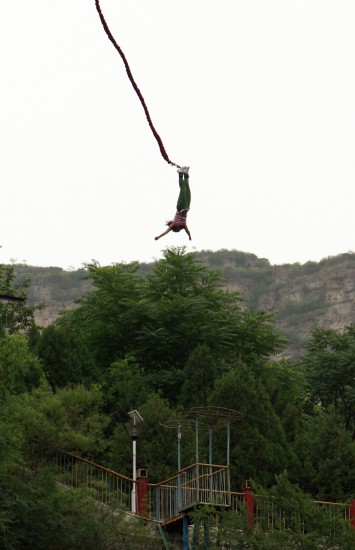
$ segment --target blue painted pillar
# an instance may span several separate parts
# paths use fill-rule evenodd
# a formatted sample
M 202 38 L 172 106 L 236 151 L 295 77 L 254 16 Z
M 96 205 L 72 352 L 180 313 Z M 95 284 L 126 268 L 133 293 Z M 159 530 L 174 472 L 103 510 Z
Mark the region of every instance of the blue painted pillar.
M 195 436 L 196 454 L 196 463 L 200 462 L 199 461 L 199 420 L 198 416 L 196 416 L 195 421 Z
M 213 495 L 212 492 L 212 488 L 213 490 L 212 483 L 212 430 L 213 429 L 209 428 L 209 465 L 210 463 L 209 472 L 210 477 L 209 482 L 209 498 L 211 502 L 212 500 Z
M 228 421 L 227 424 L 227 466 L 231 465 L 230 464 L 230 421 Z
M 230 473 L 230 422 L 228 419 L 227 426 L 227 467 L 228 465 L 227 474 L 227 485 L 228 497 L 227 497 L 229 507 L 231 504 L 231 494 Z
M 199 485 L 199 419 L 197 415 L 195 419 L 196 440 L 195 444 L 196 446 L 196 465 L 195 469 L 196 473 L 196 494 L 195 498 L 196 502 L 200 502 Z
M 188 516 L 185 514 L 183 518 L 183 550 L 189 550 L 188 530 Z
M 181 477 L 181 430 L 181 426 L 179 423 L 178 428 L 178 511 L 179 513 L 182 507 L 182 498 Z

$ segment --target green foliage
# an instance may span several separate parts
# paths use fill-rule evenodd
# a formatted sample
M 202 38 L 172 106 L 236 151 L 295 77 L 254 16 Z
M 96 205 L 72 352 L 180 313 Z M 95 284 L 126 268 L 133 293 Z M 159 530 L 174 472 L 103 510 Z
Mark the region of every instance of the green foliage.
M 79 327 L 87 346 L 102 371 L 108 369 L 111 364 L 128 356 L 133 356 L 146 375 L 148 386 L 155 391 L 161 390 L 165 396 L 177 402 L 182 381 L 182 374 L 190 355 L 198 346 L 208 345 L 212 356 L 218 358 L 220 365 L 233 361 L 237 357 L 250 361 L 279 352 L 285 344 L 285 340 L 275 330 L 272 316 L 263 312 L 252 313 L 241 307 L 239 294 L 226 292 L 222 289 L 219 276 L 205 267 L 196 259 L 196 255 L 186 252 L 184 248 L 173 248 L 165 251 L 163 260 L 157 263 L 152 274 L 143 279 L 137 273 L 137 264 L 119 264 L 104 268 L 94 264 L 88 266 L 88 276 L 92 279 L 93 289 L 79 301 L 79 308 L 63 315 L 60 324 L 73 331 Z
M 42 469 L 34 474 L 22 468 L 15 467 L 11 475 L 1 483 L 0 504 L 0 547 L 6 550 L 19 550 L 23 549 L 40 550 L 55 550 L 84 548 L 88 550 L 106 550 L 107 548 L 119 550 L 123 547 L 127 549 L 142 548 L 157 548 L 159 539 L 148 534 L 139 520 L 129 519 L 123 514 L 98 505 L 91 497 L 89 492 L 82 489 L 62 489 L 56 485 L 51 471 Z
M 273 315 L 263 311 L 253 313 L 248 310 L 243 310 L 241 317 L 241 322 L 235 327 L 236 331 L 234 343 L 234 348 L 237 360 L 250 364 L 261 363 L 265 364 L 263 360 L 279 353 L 285 348 L 287 341 L 284 336 L 275 329 L 275 323 Z
M 183 383 L 181 393 L 181 404 L 187 409 L 193 407 L 198 407 L 205 406 L 208 402 L 209 396 L 213 388 L 218 372 L 216 361 L 210 351 L 210 347 L 205 344 L 196 347 L 191 353 L 186 363 L 183 373 Z
M 112 365 L 104 374 L 104 381 L 102 387 L 102 392 L 105 397 L 104 402 L 104 408 L 106 413 L 110 415 L 111 422 L 114 426 L 119 422 L 125 422 L 127 419 L 127 413 L 145 402 L 149 393 L 149 388 L 143 370 L 137 363 L 134 357 L 125 357 L 127 358 L 115 361 Z
M 84 492 L 58 490 L 44 460 L 47 451 L 57 446 L 131 476 L 132 444 L 126 429 L 127 411 L 137 408 L 144 419 L 138 441 L 138 467 L 148 468 L 150 481 L 160 481 L 177 473 L 177 428 L 169 429 L 162 426 L 184 408 L 211 405 L 239 410 L 245 416 L 231 427 L 231 487 L 238 490 L 247 478 L 272 489 L 260 489 L 258 525 L 254 531 L 249 528 L 244 514 L 223 516 L 220 532 L 226 545 L 248 548 L 318 548 L 328 540 L 330 548 L 347 548 L 349 541 L 341 523 L 318 513 L 318 519 L 303 489 L 320 499 L 341 500 L 354 495 L 354 401 L 353 368 L 355 354 L 354 327 L 348 327 L 343 334 L 321 330 L 313 332 L 305 358 L 297 363 L 275 360 L 274 356 L 286 346 L 286 340 L 275 328 L 275 317 L 262 311 L 251 311 L 236 292 L 226 292 L 218 273 L 207 268 L 204 255 L 186 253 L 184 247 L 165 250 L 163 259 L 155 264 L 141 267 L 136 263 L 102 267 L 94 262 L 85 268 L 87 293 L 78 301 L 76 309 L 62 314 L 58 321 L 37 335 L 30 316 L 23 310 L 3 318 L 7 323 L 0 337 L 0 548 L 47 548 L 53 539 L 59 548 L 117 548 L 115 540 L 124 540 L 125 548 L 139 544 L 148 548 L 151 542 L 141 530 L 141 526 L 107 516 L 107 511 L 91 504 L 92 495 Z M 271 282 L 271 268 L 266 260 L 238 253 L 230 253 L 227 268 L 254 282 L 254 296 Z M 181 461 L 184 468 L 195 461 L 195 432 L 183 426 L 181 443 Z M 213 463 L 226 463 L 226 432 L 222 429 L 213 431 Z M 267 515 L 271 500 L 281 511 L 282 524 L 266 535 Z M 200 429 L 199 458 L 208 461 L 208 432 Z M 318 302 L 306 303 L 306 311 L 294 311 L 295 324 L 303 315 L 311 315 Z M 4 288 L 13 289 L 13 272 L 2 269 Z M 53 268 L 49 278 L 52 285 L 61 285 L 62 272 Z M 214 263 L 221 273 L 224 268 L 222 250 Z M 298 266 L 312 272 L 316 265 Z M 290 484 L 289 480 L 296 481 L 302 490 Z M 211 509 L 201 520 L 208 522 Z
M 296 549 L 309 550 L 351 550 L 355 541 L 355 531 L 349 528 L 349 522 L 343 516 L 344 508 L 324 506 L 317 506 L 313 500 L 296 486 L 291 484 L 285 474 L 278 475 L 275 485 L 268 490 L 258 487 L 257 494 L 254 498 L 256 504 L 257 514 L 254 521 L 254 528 L 250 525 L 246 507 L 241 505 L 238 511 L 219 511 L 207 506 L 192 513 L 192 522 L 200 521 L 204 528 L 197 543 L 194 548 L 206 548 L 206 543 L 203 534 L 208 526 L 210 518 L 217 518 L 217 529 L 211 530 L 208 543 L 210 550 L 221 548 L 238 548 L 262 550 Z
M 49 382 L 53 389 L 63 387 L 69 385 L 96 383 L 100 378 L 92 355 L 85 344 L 79 329 L 74 331 L 67 327 L 59 324 L 54 324 L 44 329 L 35 347 L 37 354 L 41 361 Z
M 15 268 L 12 266 L 7 266 L 0 264 L 0 294 L 4 295 L 13 296 L 20 298 L 24 298 L 24 301 L 16 302 L 6 301 L 0 300 L 0 328 L 1 326 L 0 336 L 1 338 L 1 332 L 5 331 L 11 334 L 21 332 L 25 332 L 29 333 L 34 328 L 34 312 L 42 307 L 41 305 L 33 306 L 28 305 L 26 301 L 26 292 L 30 283 L 29 277 L 15 283 Z
M 307 353 L 301 363 L 308 381 L 312 398 L 316 404 L 320 404 L 325 409 L 331 405 L 342 415 L 345 427 L 355 436 L 355 385 L 354 380 L 355 340 L 355 325 L 351 325 L 342 333 L 338 333 L 332 330 L 322 329 L 316 329 L 313 333 L 307 347 Z
M 8 396 L 6 403 L 0 404 L 0 548 L 7 550 L 35 549 L 74 550 L 80 548 L 100 550 L 130 548 L 142 547 L 156 549 L 158 542 L 157 538 L 149 535 L 139 521 L 129 520 L 126 515 L 101 506 L 91 498 L 91 493 L 81 489 L 64 489 L 55 483 L 54 471 L 45 464 L 45 451 L 56 446 L 62 446 L 86 455 L 103 448 L 103 431 L 107 420 L 98 413 L 102 399 L 98 392 L 80 388 L 63 390 L 54 395 L 47 389 L 36 390 L 32 395 Z
M 89 390 L 81 386 L 75 388 L 61 389 L 54 395 L 49 388 L 42 387 L 29 394 L 13 397 L 4 403 L 1 420 L 18 432 L 22 439 L 23 453 L 32 468 L 43 458 L 45 451 L 52 448 L 59 448 L 88 456 L 96 456 L 104 450 L 106 444 L 104 436 L 104 431 L 108 423 L 108 419 L 100 411 L 102 407 L 102 400 L 101 393 L 96 389 Z
M 146 305 L 143 299 L 143 280 L 137 275 L 138 263 L 126 264 L 117 264 L 113 266 L 101 267 L 96 262 L 87 266 L 88 276 L 92 283 L 93 289 L 78 301 L 80 307 L 63 315 L 59 323 L 73 330 L 77 327 L 82 331 L 86 342 L 94 357 L 96 364 L 102 368 L 106 368 L 116 360 L 125 357 L 134 347 L 133 343 L 141 326 L 145 322 L 146 314 Z
M 175 416 L 176 412 L 169 404 L 167 400 L 154 393 L 147 396 L 145 403 L 139 406 L 139 411 L 144 420 L 142 424 L 137 443 L 138 467 L 148 468 L 149 480 L 153 482 L 161 481 L 177 474 L 177 429 L 164 428 L 163 423 Z M 125 425 L 119 424 L 114 431 L 110 445 L 109 464 L 112 469 L 131 475 L 132 450 L 131 440 Z M 186 465 L 191 463 L 193 456 L 194 433 L 187 428 L 183 433 L 182 456 L 182 463 Z
M 235 250 L 230 250 L 223 249 L 214 252 L 210 251 L 202 251 L 197 254 L 198 258 L 204 262 L 209 267 L 213 268 L 222 267 L 226 265 L 233 265 L 242 268 L 250 268 L 252 269 L 257 267 L 264 268 L 270 266 L 269 260 L 262 258 L 258 258 L 255 254 L 247 253 Z
M 90 288 L 90 284 L 87 280 L 87 274 L 86 269 L 71 270 L 67 270 L 57 267 L 48 267 L 44 268 L 31 266 L 24 264 L 14 265 L 15 282 L 20 283 L 24 278 L 29 280 L 30 282 L 26 292 L 29 303 L 36 303 L 39 294 L 42 301 L 51 303 L 58 302 L 60 307 L 69 301 L 75 301 Z
M 303 371 L 298 365 L 286 360 L 267 362 L 263 367 L 261 373 L 261 379 L 266 390 L 274 410 L 283 425 L 286 437 L 289 442 L 294 442 L 299 431 L 303 425 L 305 412 L 312 411 L 312 405 L 310 401 L 307 383 Z
M 298 480 L 301 486 L 316 498 L 323 500 L 335 501 L 353 497 L 355 492 L 355 443 L 352 439 L 350 432 L 345 430 L 334 410 L 324 411 L 318 409 L 317 413 L 305 422 L 296 439 L 295 446 L 298 456 L 301 462 L 301 468 L 298 475 Z
M 239 295 L 225 293 L 220 287 L 220 281 L 217 274 L 208 270 L 190 253 L 186 254 L 185 249 L 173 248 L 165 251 L 163 260 L 157 263 L 153 274 L 148 277 L 147 294 L 150 306 L 150 318 L 146 325 L 141 328 L 142 333 L 138 343 L 143 362 L 155 368 L 170 367 L 183 368 L 190 353 L 197 345 L 209 343 L 212 353 L 231 353 L 234 330 L 233 325 L 240 316 Z
M 286 468 L 292 471 L 297 467 L 297 459 L 288 443 L 282 423 L 272 407 L 269 397 L 263 386 L 250 369 L 243 364 L 239 364 L 234 368 L 218 379 L 210 399 L 210 404 L 222 407 L 239 410 L 244 415 L 241 421 L 232 425 L 231 434 L 232 447 L 231 452 L 231 468 L 232 486 L 241 487 L 244 480 L 252 478 L 268 486 L 274 482 L 275 475 L 280 473 Z M 226 463 L 223 455 L 218 458 L 220 463 Z M 225 434 L 218 434 L 219 437 L 225 438 Z
M 44 376 L 39 360 L 34 354 L 30 352 L 27 337 L 15 334 L 13 335 L 4 335 L 0 340 L 0 402 L 4 400 L 7 395 L 20 394 L 30 391 L 33 388 L 38 387 Z
M 269 261 L 251 254 L 233 250 L 220 250 L 215 252 L 209 251 L 196 252 L 195 258 L 208 268 L 211 268 L 220 274 L 223 286 L 232 289 L 238 289 L 244 293 L 249 306 L 256 310 L 265 307 L 265 302 L 270 307 L 273 301 L 275 311 L 281 310 L 276 322 L 286 331 L 293 343 L 288 354 L 295 358 L 303 354 L 304 334 L 304 324 L 316 326 L 319 316 L 324 318 L 324 323 L 330 323 L 324 316 L 326 307 L 324 290 L 327 279 L 343 278 L 346 270 L 351 270 L 355 263 L 355 253 L 348 253 L 323 259 L 319 262 L 308 262 L 304 264 L 287 264 L 280 266 L 271 266 Z M 69 271 L 54 267 L 40 268 L 22 264 L 15 266 L 16 275 L 15 282 L 20 282 L 25 277 L 31 277 L 31 285 L 26 289 L 29 303 L 33 305 L 39 301 L 49 303 L 51 307 L 44 318 L 40 313 L 36 315 L 37 321 L 47 324 L 49 313 L 54 320 L 60 308 L 68 307 L 81 296 L 92 289 L 92 281 L 86 268 L 75 271 Z M 303 280 L 305 296 L 299 310 L 283 308 L 284 297 L 302 284 Z M 138 265 L 137 274 L 144 279 L 156 269 L 154 263 Z M 311 279 L 324 282 L 321 290 L 312 288 L 309 283 Z M 350 317 L 348 322 L 354 322 Z

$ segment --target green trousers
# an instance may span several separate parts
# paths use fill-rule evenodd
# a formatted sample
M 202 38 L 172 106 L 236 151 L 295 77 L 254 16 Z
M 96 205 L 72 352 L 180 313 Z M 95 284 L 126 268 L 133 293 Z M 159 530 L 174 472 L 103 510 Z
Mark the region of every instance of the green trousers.
M 177 203 L 176 209 L 179 213 L 182 210 L 191 208 L 190 207 L 191 199 L 191 194 L 189 184 L 189 179 L 187 175 L 185 173 L 185 179 L 182 178 L 184 177 L 179 177 L 179 181 L 180 191 Z

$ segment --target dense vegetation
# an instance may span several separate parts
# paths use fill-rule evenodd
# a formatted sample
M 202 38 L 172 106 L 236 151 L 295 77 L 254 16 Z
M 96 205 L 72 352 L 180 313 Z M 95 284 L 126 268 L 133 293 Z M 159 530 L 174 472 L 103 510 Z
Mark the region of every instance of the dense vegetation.
M 215 252 L 209 251 L 196 252 L 195 257 L 207 267 L 219 272 L 224 289 L 240 291 L 248 307 L 256 311 L 263 310 L 275 313 L 276 326 L 288 337 L 288 346 L 283 350 L 284 357 L 299 358 L 304 354 L 306 344 L 312 330 L 317 327 L 334 328 L 341 331 L 345 326 L 355 323 L 354 294 L 355 282 L 355 253 L 348 253 L 326 258 L 318 262 L 272 265 L 267 259 L 259 258 L 253 254 L 232 250 L 220 250 Z M 56 267 L 41 268 L 17 263 L 15 267 L 16 281 L 20 282 L 30 277 L 30 282 L 26 292 L 29 304 L 33 305 L 43 302 L 46 307 L 36 313 L 36 321 L 42 327 L 54 322 L 60 310 L 72 308 L 75 301 L 91 289 L 91 280 L 86 277 L 88 271 L 85 267 L 75 271 L 69 271 Z M 144 264 L 140 263 L 138 269 L 140 275 L 150 275 L 155 267 L 154 263 Z
M 94 262 L 86 266 L 85 273 L 90 284 L 73 309 L 63 312 L 56 322 L 44 329 L 37 328 L 34 319 L 35 308 L 23 303 L 0 302 L 0 547 L 8 549 L 83 548 L 133 548 L 140 536 L 142 547 L 158 548 L 139 524 L 128 523 L 119 517 L 114 521 L 93 505 L 89 494 L 81 491 L 64 491 L 55 485 L 52 474 L 41 458 L 49 448 L 59 447 L 129 475 L 131 470 L 131 446 L 125 426 L 128 411 L 138 409 L 145 421 L 139 441 L 139 467 L 148 468 L 150 481 L 158 481 L 176 473 L 176 434 L 161 427 L 161 423 L 183 409 L 211 405 L 235 409 L 243 413 L 243 419 L 232 426 L 231 468 L 232 488 L 239 491 L 247 478 L 263 491 L 271 491 L 276 496 L 287 496 L 313 520 L 311 543 L 303 548 L 318 548 L 323 531 L 309 512 L 307 494 L 314 499 L 347 502 L 354 494 L 355 391 L 354 386 L 355 326 L 350 326 L 341 334 L 331 330 L 317 329 L 311 334 L 305 355 L 299 361 L 277 360 L 288 341 L 277 329 L 273 315 L 247 307 L 238 293 L 226 291 L 217 272 L 210 269 L 195 255 L 178 248 L 165 250 L 164 258 L 146 273 L 137 263 L 101 266 Z M 0 293 L 25 294 L 28 283 L 15 282 L 13 267 L 0 266 Z M 194 461 L 194 437 L 188 430 L 183 435 L 182 462 L 185 467 Z M 224 464 L 226 459 L 224 436 L 218 433 L 215 439 L 214 461 Z M 349 536 L 333 527 L 332 547 L 350 548 Z M 240 544 L 247 548 L 267 548 L 250 533 Z M 230 526 L 225 518 L 225 537 L 240 532 L 237 522 Z M 201 460 L 208 461 L 207 442 L 201 437 Z M 302 534 L 297 532 L 288 548 L 296 547 Z M 126 543 L 115 546 L 117 538 Z

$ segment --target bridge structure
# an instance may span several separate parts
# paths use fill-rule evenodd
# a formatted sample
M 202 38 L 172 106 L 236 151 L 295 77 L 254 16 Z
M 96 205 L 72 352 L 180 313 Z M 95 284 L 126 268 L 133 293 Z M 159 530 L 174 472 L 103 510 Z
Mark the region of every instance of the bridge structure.
M 256 525 L 260 522 L 266 523 L 269 529 L 282 525 L 287 529 L 288 515 L 275 506 L 271 500 L 265 504 L 265 497 L 255 495 L 247 481 L 242 491 L 232 491 L 230 484 L 230 423 L 241 419 L 242 415 L 236 411 L 218 408 L 194 408 L 165 422 L 164 427 L 177 429 L 177 457 L 178 467 L 176 475 L 157 483 L 149 483 L 145 470 L 139 470 L 135 479 L 121 474 L 74 454 L 57 450 L 50 453 L 48 458 L 55 468 L 58 483 L 68 487 L 85 487 L 90 489 L 94 498 L 102 504 L 121 511 L 141 517 L 145 521 L 155 523 L 167 547 L 164 531 L 174 530 L 182 533 L 182 546 L 184 550 L 189 549 L 189 524 L 194 511 L 205 504 L 220 509 L 246 512 L 250 525 Z M 195 442 L 196 460 L 194 464 L 181 468 L 181 448 L 183 427 L 192 425 L 195 429 Z M 314 501 L 316 506 L 326 508 L 330 518 L 340 515 L 345 518 L 355 527 L 355 500 L 351 500 L 351 504 Z M 214 430 L 227 428 L 226 465 L 213 463 L 212 442 Z M 199 461 L 199 433 L 201 429 L 207 430 L 209 437 L 209 463 Z M 194 521 L 194 530 L 199 529 L 199 522 Z
M 49 453 L 48 458 L 55 470 L 58 483 L 66 487 L 87 488 L 91 491 L 93 498 L 104 505 L 131 515 L 132 503 L 132 494 L 137 496 L 136 515 L 144 521 L 155 524 L 165 541 L 164 531 L 175 530 L 182 532 L 183 550 L 190 549 L 188 527 L 191 512 L 199 506 L 207 505 L 237 512 L 247 510 L 249 524 L 257 526 L 261 522 L 271 530 L 275 528 L 287 528 L 289 520 L 288 513 L 275 506 L 270 498 L 265 504 L 265 497 L 254 494 L 250 486 L 246 483 L 242 491 L 228 490 L 228 466 L 212 464 L 197 463 L 182 469 L 177 475 L 157 483 L 149 483 L 146 477 L 137 477 L 136 481 L 131 478 L 71 453 L 57 450 Z M 355 529 L 355 499 L 349 503 L 339 503 L 320 501 L 313 501 L 316 507 L 326 509 L 330 520 L 340 516 L 347 520 Z M 167 542 L 164 547 L 169 548 Z

